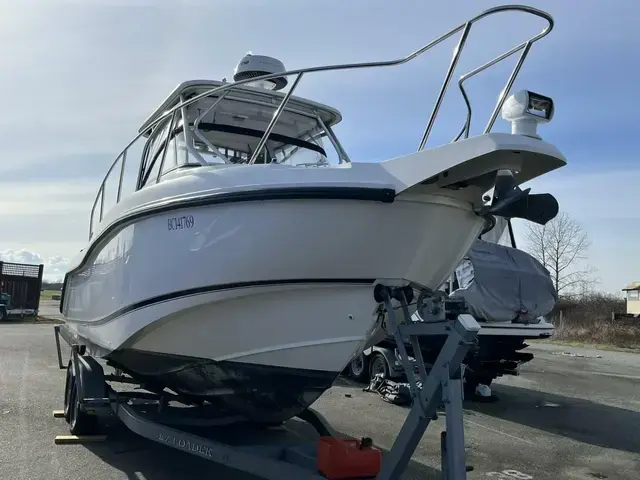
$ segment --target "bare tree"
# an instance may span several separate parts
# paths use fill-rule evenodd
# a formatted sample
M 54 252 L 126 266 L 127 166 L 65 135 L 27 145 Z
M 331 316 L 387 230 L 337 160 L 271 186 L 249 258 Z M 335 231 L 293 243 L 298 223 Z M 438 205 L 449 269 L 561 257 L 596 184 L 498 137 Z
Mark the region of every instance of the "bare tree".
M 546 267 L 550 274 L 559 295 L 583 295 L 591 291 L 596 282 L 594 277 L 595 269 L 584 263 L 590 243 L 588 236 L 579 223 L 574 220 L 565 212 L 561 212 L 559 215 L 545 225 L 529 223 L 526 235 L 526 250 Z

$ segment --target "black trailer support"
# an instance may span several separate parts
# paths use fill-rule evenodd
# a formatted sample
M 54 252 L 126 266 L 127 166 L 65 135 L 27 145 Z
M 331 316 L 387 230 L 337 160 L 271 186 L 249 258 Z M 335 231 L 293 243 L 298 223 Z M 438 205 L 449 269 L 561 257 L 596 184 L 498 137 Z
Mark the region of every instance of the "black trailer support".
M 461 363 L 470 347 L 474 344 L 480 327 L 472 316 L 462 313 L 457 302 L 435 297 L 430 306 L 421 315 L 423 321 L 398 324 L 391 300 L 400 302 L 405 318 L 409 320 L 408 307 L 414 292 L 407 287 L 395 288 L 378 285 L 375 292 L 376 300 L 385 305 L 389 326 L 401 350 L 400 354 L 411 385 L 413 405 L 391 449 L 383 458 L 382 467 L 377 480 L 396 480 L 401 477 L 431 420 L 437 418 L 437 408 L 444 402 L 446 414 L 446 430 L 441 437 L 442 480 L 465 480 L 468 469 L 465 460 L 462 397 Z M 104 384 L 107 397 L 102 398 L 78 396 L 76 409 L 98 415 L 107 406 L 130 430 L 148 439 L 266 479 L 295 478 L 301 480 L 317 480 L 325 478 L 316 470 L 316 444 L 287 446 L 257 445 L 231 446 L 220 441 L 204 438 L 174 427 L 167 415 L 171 409 L 185 411 L 190 409 L 170 407 L 162 395 L 131 393 L 127 395 L 115 392 L 106 382 L 117 380 L 118 375 L 105 375 L 95 361 L 82 361 L 82 356 L 87 357 L 85 347 L 77 344 L 78 337 L 70 333 L 65 325 L 54 326 L 60 368 L 67 368 L 62 361 L 59 336 L 72 346 L 70 366 L 81 375 L 82 391 L 91 383 L 91 394 L 96 395 L 95 378 L 88 382 L 87 376 L 97 375 Z M 418 347 L 418 337 L 425 335 L 446 335 L 447 339 L 428 375 Z M 321 436 L 336 434 L 319 412 L 309 409 L 298 417 L 313 425 Z M 408 337 L 417 355 L 419 375 L 417 379 L 404 347 L 404 341 Z M 154 404 L 133 405 L 128 402 L 133 397 L 156 400 Z M 201 423 L 223 425 L 227 419 L 220 418 L 212 423 L 203 418 Z

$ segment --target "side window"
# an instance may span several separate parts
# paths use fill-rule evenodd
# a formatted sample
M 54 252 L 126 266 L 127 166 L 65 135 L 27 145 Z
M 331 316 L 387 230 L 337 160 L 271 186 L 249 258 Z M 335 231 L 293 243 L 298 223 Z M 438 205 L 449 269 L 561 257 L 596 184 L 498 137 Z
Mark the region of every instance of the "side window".
M 178 157 L 178 140 L 176 135 L 168 142 L 166 153 L 164 157 L 164 162 L 162 165 L 162 171 L 161 175 L 164 175 L 169 172 L 175 169 L 182 163 Z
M 145 158 L 140 184 L 140 188 L 144 188 L 145 186 L 155 184 L 160 166 L 162 161 L 162 156 L 169 131 L 169 127 L 172 119 L 168 118 L 157 127 L 152 133 L 148 141 L 148 147 Z

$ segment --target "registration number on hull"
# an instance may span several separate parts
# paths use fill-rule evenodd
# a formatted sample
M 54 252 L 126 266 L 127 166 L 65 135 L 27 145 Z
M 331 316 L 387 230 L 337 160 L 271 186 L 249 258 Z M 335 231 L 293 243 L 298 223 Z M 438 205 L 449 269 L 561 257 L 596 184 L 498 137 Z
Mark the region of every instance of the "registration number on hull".
M 171 231 L 176 230 L 191 229 L 195 224 L 194 217 L 191 215 L 186 215 L 182 216 L 176 217 L 171 217 L 167 219 L 168 225 L 168 230 Z

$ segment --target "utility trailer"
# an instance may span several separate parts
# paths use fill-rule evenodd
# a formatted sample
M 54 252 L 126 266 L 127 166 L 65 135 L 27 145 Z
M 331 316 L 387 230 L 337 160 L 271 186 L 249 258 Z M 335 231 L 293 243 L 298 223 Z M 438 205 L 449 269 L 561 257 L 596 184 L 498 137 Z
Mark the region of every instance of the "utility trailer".
M 0 321 L 12 318 L 23 318 L 26 316 L 34 316 L 38 314 L 40 297 L 42 285 L 43 265 L 28 264 L 24 264 L 0 261 Z
M 383 456 L 367 437 L 360 440 L 341 438 L 318 412 L 308 409 L 297 416 L 314 427 L 320 437 L 316 443 L 284 446 L 270 444 L 258 445 L 252 443 L 253 436 L 232 444 L 225 439 L 198 436 L 189 431 L 188 427 L 207 426 L 220 433 L 223 426 L 231 424 L 236 428 L 240 419 L 210 405 L 183 407 L 171 405 L 180 402 L 180 396 L 163 390 L 156 391 L 117 370 L 112 374 L 106 374 L 102 365 L 87 352 L 87 345 L 64 325 L 54 326 L 59 367 L 66 370 L 64 394 L 64 409 L 57 416 L 65 417 L 72 435 L 96 435 L 107 431 L 118 420 L 135 433 L 148 439 L 265 479 L 281 479 L 372 478 L 389 480 L 401 477 L 431 420 L 437 419 L 437 408 L 444 404 L 446 417 L 446 430 L 441 433 L 441 462 L 442 478 L 448 480 L 464 480 L 472 467 L 466 465 L 462 405 L 461 363 L 469 348 L 475 344 L 479 326 L 473 317 L 464 312 L 459 302 L 437 297 L 432 300 L 439 303 L 438 315 L 416 322 L 398 324 L 392 305 L 392 299 L 399 301 L 406 318 L 414 290 L 407 287 L 388 287 L 377 284 L 373 296 L 389 310 L 388 325 L 397 339 L 409 339 L 410 344 L 417 348 L 420 336 L 445 335 L 446 339 L 429 374 L 419 351 L 412 365 L 403 342 L 398 342 L 402 363 L 407 372 L 413 404 L 391 450 Z M 133 384 L 149 391 L 121 392 L 112 388 L 111 383 Z M 70 359 L 64 364 L 60 342 L 61 337 L 71 348 Z M 327 469 L 338 464 L 352 475 L 336 477 Z
M 528 346 L 523 339 L 516 337 L 497 337 L 489 332 L 484 335 L 481 327 L 478 337 L 478 343 L 470 349 L 463 361 L 464 367 L 463 387 L 467 396 L 472 399 L 479 385 L 490 386 L 493 380 L 504 375 L 519 375 L 520 367 L 534 358 L 533 354 L 520 351 Z M 369 383 L 377 374 L 392 380 L 402 381 L 406 379 L 405 370 L 394 338 L 387 338 L 376 345 L 366 349 L 351 360 L 342 374 L 361 382 Z M 445 339 L 440 339 L 432 345 L 425 346 L 421 344 L 421 354 L 428 368 L 435 361 Z M 409 357 L 409 361 L 415 369 L 415 360 L 411 345 L 405 342 Z

